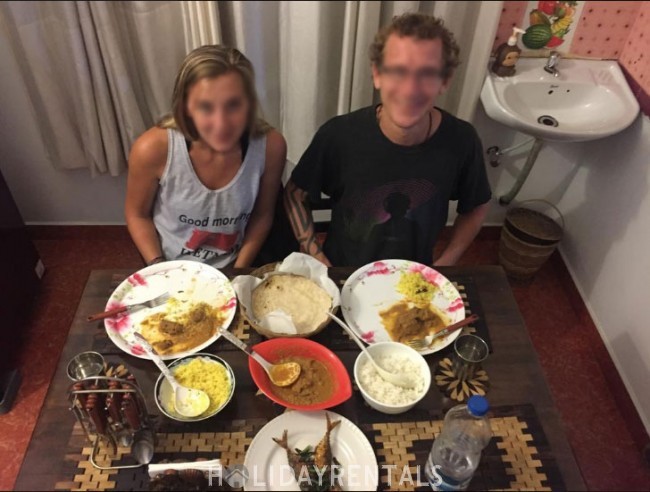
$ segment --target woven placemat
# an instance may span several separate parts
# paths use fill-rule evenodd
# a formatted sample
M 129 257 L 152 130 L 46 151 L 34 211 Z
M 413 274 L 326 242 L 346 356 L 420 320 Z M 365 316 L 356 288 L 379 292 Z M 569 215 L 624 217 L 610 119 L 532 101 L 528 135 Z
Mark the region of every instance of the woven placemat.
M 533 406 L 529 405 L 495 407 L 489 414 L 493 437 L 482 453 L 480 464 L 469 486 L 469 490 L 566 490 L 565 484 Z M 396 418 L 384 423 L 386 416 L 379 414 L 370 414 L 378 421 L 360 424 L 361 428 L 373 444 L 379 465 L 396 465 L 391 478 L 388 472 L 380 474 L 380 490 L 432 490 L 429 486 L 417 487 L 418 468 L 420 464 L 419 480 L 425 483 L 424 466 L 432 447 L 434 436 L 439 435 L 442 425 L 442 416 L 434 415 L 429 419 L 420 411 L 413 421 L 401 422 Z M 398 483 L 404 466 L 408 466 L 414 483 Z
M 464 301 L 466 315 L 477 314 L 480 319 L 475 323 L 464 328 L 461 333 L 473 333 L 483 338 L 487 343 L 491 353 L 492 349 L 488 328 L 484 320 L 483 310 L 478 295 L 478 291 L 472 278 L 468 276 L 460 276 L 452 280 Z M 331 350 L 358 350 L 357 345 L 350 339 L 349 335 L 334 323 L 330 323 L 323 331 L 309 338 L 326 346 Z M 267 339 L 255 331 L 238 309 L 229 329 L 243 341 L 252 346 Z M 96 331 L 91 349 L 105 355 L 122 353 L 120 349 L 112 342 L 106 333 L 103 322 L 99 321 L 95 323 Z M 210 350 L 223 351 L 239 350 L 224 339 L 218 339 Z M 107 298 L 126 276 L 117 274 L 113 276 Z M 338 284 L 343 285 L 344 280 L 340 280 Z
M 491 412 L 490 423 L 494 436 L 483 452 L 480 464 L 470 485 L 471 490 L 498 490 L 509 489 L 540 490 L 565 490 L 565 486 L 533 407 L 529 405 L 496 407 Z M 442 414 L 420 411 L 408 414 L 415 419 L 401 423 L 398 416 L 389 416 L 375 412 L 366 412 L 359 425 L 372 444 L 380 467 L 380 490 L 431 490 L 428 486 L 416 488 L 418 477 L 424 482 L 424 466 L 435 436 L 439 434 L 442 424 Z M 154 461 L 173 460 L 193 461 L 198 458 L 221 459 L 225 467 L 242 463 L 252 439 L 265 423 L 264 419 L 224 421 L 212 420 L 195 424 L 198 429 L 194 433 L 159 432 Z M 88 460 L 91 448 L 79 426 L 75 425 L 66 450 L 64 470 L 71 479 L 53 484 L 55 490 L 147 490 L 149 478 L 145 467 L 136 469 L 105 471 L 95 469 Z M 119 448 L 117 457 L 111 457 L 109 451 L 101 445 L 97 461 L 102 465 L 132 462 L 127 448 Z M 405 467 L 409 468 L 413 483 L 407 482 L 398 483 Z M 395 465 L 390 470 L 385 465 Z
M 158 463 L 164 461 L 194 461 L 201 458 L 210 459 L 220 458 L 224 467 L 243 463 L 246 451 L 256 433 L 267 423 L 265 419 L 222 421 L 213 420 L 197 426 L 197 432 L 164 432 L 164 424 L 157 436 L 154 461 Z M 71 476 L 69 481 L 56 482 L 53 486 L 54 490 L 148 490 L 149 478 L 146 467 L 118 470 L 100 470 L 93 467 L 89 460 L 93 445 L 87 441 L 79 424 L 75 424 L 68 445 L 65 456 L 65 469 L 70 470 Z M 95 461 L 101 466 L 111 466 L 135 463 L 129 455 L 130 448 L 118 447 L 117 455 L 112 455 L 112 449 L 101 442 Z M 216 484 L 211 490 L 218 490 Z

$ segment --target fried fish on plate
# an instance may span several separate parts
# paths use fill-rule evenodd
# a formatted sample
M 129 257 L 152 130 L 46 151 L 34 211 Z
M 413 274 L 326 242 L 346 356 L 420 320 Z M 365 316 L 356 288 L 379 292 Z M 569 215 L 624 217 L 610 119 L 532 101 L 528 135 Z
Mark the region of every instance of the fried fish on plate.
M 284 430 L 282 438 L 272 438 L 276 443 L 286 450 L 289 464 L 300 487 L 301 491 L 342 491 L 340 483 L 331 483 L 332 475 L 331 466 L 340 466 L 339 462 L 332 455 L 330 440 L 331 431 L 340 424 L 340 420 L 331 421 L 328 413 L 326 413 L 327 426 L 325 434 L 313 451 L 309 445 L 302 450 L 298 449 L 292 450 L 288 444 L 288 431 Z

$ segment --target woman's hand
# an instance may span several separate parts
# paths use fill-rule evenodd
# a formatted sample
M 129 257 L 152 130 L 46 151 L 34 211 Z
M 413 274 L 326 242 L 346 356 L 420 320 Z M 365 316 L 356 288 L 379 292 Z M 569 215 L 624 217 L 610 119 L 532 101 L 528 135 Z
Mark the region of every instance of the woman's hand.
M 125 216 L 128 229 L 135 244 L 146 264 L 157 258 L 163 256 L 159 238 L 152 220 L 152 207 L 158 188 L 158 184 L 166 163 L 168 142 L 166 129 L 152 128 L 139 137 L 134 144 L 129 156 L 128 169 L 127 189 L 125 205 Z
M 286 161 L 287 146 L 284 138 L 278 131 L 272 130 L 267 134 L 265 164 L 265 169 L 260 181 L 260 187 L 253 211 L 247 225 L 241 249 L 234 264 L 234 268 L 244 268 L 251 265 L 265 241 L 272 226 L 278 193 L 281 187 L 281 177 Z

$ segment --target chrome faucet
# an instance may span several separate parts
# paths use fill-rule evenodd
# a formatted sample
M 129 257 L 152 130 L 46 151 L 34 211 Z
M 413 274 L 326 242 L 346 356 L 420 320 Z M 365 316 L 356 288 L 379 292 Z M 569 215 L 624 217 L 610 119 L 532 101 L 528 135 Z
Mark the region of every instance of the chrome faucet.
M 544 68 L 545 71 L 554 75 L 555 77 L 559 77 L 559 70 L 556 68 L 559 63 L 560 57 L 560 53 L 556 51 L 552 51 L 550 54 L 546 64 Z

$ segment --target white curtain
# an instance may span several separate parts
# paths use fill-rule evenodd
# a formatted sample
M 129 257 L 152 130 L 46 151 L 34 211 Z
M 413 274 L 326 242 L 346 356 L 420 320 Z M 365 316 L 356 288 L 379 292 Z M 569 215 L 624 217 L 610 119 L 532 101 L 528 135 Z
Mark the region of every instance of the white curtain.
M 378 28 L 390 22 L 393 16 L 417 11 L 441 17 L 454 33 L 461 50 L 461 63 L 450 89 L 439 101 L 440 106 L 463 119 L 471 120 L 475 110 L 502 8 L 501 1 L 381 1 L 301 2 L 232 1 L 219 3 L 223 41 L 239 48 L 250 58 L 256 68 L 258 89 L 267 118 L 287 137 L 289 159 L 296 162 L 321 124 L 331 117 L 372 104 L 375 98 L 368 55 L 368 48 Z
M 221 31 L 218 12 L 217 2 L 213 1 L 184 1 L 180 2 L 183 22 L 183 30 L 185 38 L 185 48 L 187 52 L 204 45 L 221 44 Z
M 61 169 L 89 168 L 92 173 L 108 173 L 116 176 L 125 169 L 126 158 L 132 142 L 167 109 L 173 82 L 173 75 L 185 53 L 183 30 L 179 25 L 180 9 L 178 2 L 110 2 L 69 1 L 65 2 L 0 2 L 0 42 L 10 43 L 21 71 L 22 79 L 27 89 L 51 163 Z
M 250 58 L 256 69 L 258 90 L 266 118 L 286 136 L 289 160 L 297 161 L 319 126 L 330 117 L 371 104 L 375 98 L 367 52 L 375 32 L 395 15 L 413 10 L 441 16 L 454 33 L 461 48 L 461 65 L 450 90 L 438 103 L 444 108 L 464 119 L 472 119 L 503 2 L 437 1 L 356 1 L 332 2 L 257 1 L 185 2 L 160 1 L 108 2 L 71 1 L 65 2 L 0 2 L 0 35 L 12 45 L 53 165 L 65 169 L 88 167 L 93 174 L 107 172 L 116 175 L 123 171 L 132 141 L 168 110 L 175 73 L 185 53 L 202 44 L 224 43 L 237 47 Z

